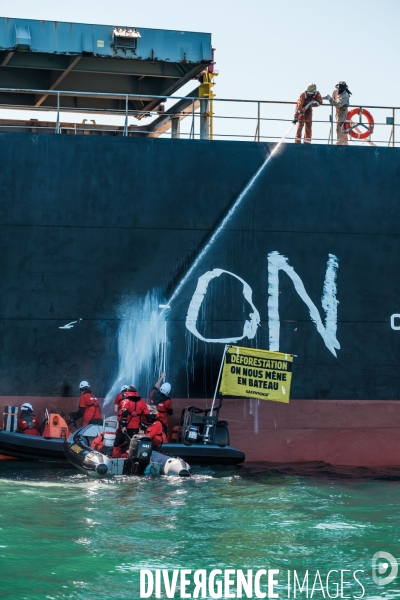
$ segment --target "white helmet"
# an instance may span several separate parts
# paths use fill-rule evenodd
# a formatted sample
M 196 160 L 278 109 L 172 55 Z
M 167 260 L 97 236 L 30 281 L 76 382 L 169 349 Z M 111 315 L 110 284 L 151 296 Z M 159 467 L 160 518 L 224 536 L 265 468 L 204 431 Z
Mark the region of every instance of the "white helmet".
M 83 380 L 85 381 L 81 381 L 81 383 L 79 385 L 79 389 L 90 388 L 90 385 L 87 381 Z
M 312 83 L 308 85 L 307 90 L 306 88 L 307 93 L 311 95 L 316 93 L 317 89 L 317 87 L 315 83 Z
M 33 412 L 33 406 L 29 403 L 24 403 L 21 407 L 21 411 L 25 411 L 29 410 Z
M 128 386 L 127 385 L 123 385 L 121 388 L 120 392 L 122 393 L 123 392 L 127 390 L 128 388 Z
M 162 384 L 160 388 L 160 392 L 165 395 L 167 395 L 169 394 L 171 390 L 171 386 L 170 384 L 166 382 L 167 383 Z

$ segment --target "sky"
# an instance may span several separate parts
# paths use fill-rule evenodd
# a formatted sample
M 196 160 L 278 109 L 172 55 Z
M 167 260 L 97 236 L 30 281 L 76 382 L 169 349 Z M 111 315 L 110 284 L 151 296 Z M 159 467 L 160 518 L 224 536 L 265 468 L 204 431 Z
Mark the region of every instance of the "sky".
M 205 0 L 197 3 L 180 0 L 154 0 L 144 3 L 125 0 L 114 2 L 103 0 L 71 0 L 67 2 L 15 0 L 3 5 L 0 16 L 157 28 L 211 32 L 219 75 L 215 91 L 219 98 L 232 98 L 294 101 L 310 82 L 315 82 L 322 95 L 331 94 L 338 80 L 345 80 L 353 93 L 352 104 L 369 105 L 400 106 L 400 91 L 398 70 L 400 47 L 398 35 L 398 24 L 400 20 L 400 0 L 348 0 L 299 2 L 294 0 Z

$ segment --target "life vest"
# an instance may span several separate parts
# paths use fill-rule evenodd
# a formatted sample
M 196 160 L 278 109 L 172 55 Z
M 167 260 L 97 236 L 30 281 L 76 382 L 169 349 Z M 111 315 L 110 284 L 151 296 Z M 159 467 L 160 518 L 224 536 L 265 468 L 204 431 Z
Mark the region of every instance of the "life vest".
M 91 444 L 91 448 L 99 452 L 102 452 L 104 447 L 104 432 L 102 432 L 96 437 L 95 437 Z
M 164 402 L 159 403 L 157 407 L 157 410 L 159 414 L 159 418 L 168 430 L 168 416 L 172 414 L 172 405 L 171 401 L 168 397 Z
M 91 392 L 86 392 L 81 396 L 80 407 L 84 407 L 83 422 L 83 426 L 87 425 L 94 419 L 102 420 L 102 415 L 97 398 L 93 396 Z
M 164 424 L 162 420 L 160 418 L 160 420 L 162 427 L 162 442 L 164 443 L 168 443 L 168 434 L 167 436 L 168 431 L 168 427 Z
M 139 429 L 141 422 L 141 415 L 151 414 L 146 404 L 136 392 L 125 392 L 125 398 L 119 403 L 118 420 L 120 422 L 122 418 L 126 423 L 127 429 Z
M 159 447 L 163 442 L 167 441 L 167 439 L 163 429 L 161 421 L 158 419 L 146 429 L 146 433 L 151 439 L 155 447 Z
M 112 451 L 111 458 L 128 458 L 129 455 L 128 452 L 122 452 L 120 447 L 113 447 Z
M 28 435 L 40 436 L 39 427 L 39 423 L 37 418 L 35 415 L 27 413 L 24 411 L 18 419 L 18 431 Z
M 128 399 L 124 399 L 120 401 L 119 406 L 118 412 L 117 419 L 121 426 L 128 427 L 128 423 L 130 422 L 131 418 L 137 416 L 136 407 L 136 403 L 135 403 Z
M 150 395 L 150 402 L 157 407 L 157 410 L 159 414 L 159 418 L 168 430 L 168 416 L 173 414 L 171 398 L 166 395 L 161 393 L 159 389 L 155 388 L 154 387 Z
M 151 403 L 158 407 L 158 405 L 168 399 L 168 396 L 165 395 L 161 393 L 161 391 L 157 388 L 153 388 L 152 393 L 151 391 L 150 397 Z

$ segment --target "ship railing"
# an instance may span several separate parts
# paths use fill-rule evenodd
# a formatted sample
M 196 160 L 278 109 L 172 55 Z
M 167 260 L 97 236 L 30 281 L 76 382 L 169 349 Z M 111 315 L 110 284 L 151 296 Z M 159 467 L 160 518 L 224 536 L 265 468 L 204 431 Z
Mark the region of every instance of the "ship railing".
M 17 105 L 10 102 L 0 104 L 0 131 L 32 131 L 40 133 L 137 136 L 146 137 L 160 137 L 267 142 L 280 140 L 293 121 L 295 102 L 289 101 L 206 98 L 174 95 L 170 97 L 138 94 L 118 94 L 53 90 L 0 88 L 0 98 L 20 94 L 54 97 L 54 106 Z M 395 122 L 400 107 L 368 105 L 361 105 L 373 114 L 375 123 L 373 135 L 367 140 L 355 140 L 349 136 L 349 143 L 356 145 L 387 146 L 394 147 L 400 144 L 395 130 L 400 125 Z M 314 109 L 312 142 L 322 144 L 336 144 L 336 125 L 334 108 L 326 101 L 323 105 Z M 136 106 L 142 102 L 155 99 L 164 104 L 164 110 L 143 111 Z M 116 107 L 112 109 L 99 107 L 100 99 L 116 100 Z M 9 117 L 15 111 L 26 118 L 16 120 Z M 295 127 L 287 137 L 286 142 L 293 142 L 295 134 Z M 90 99 L 95 100 L 96 107 L 90 106 Z M 78 104 L 73 106 L 71 100 L 73 96 Z M 82 122 L 76 121 L 84 116 Z M 351 104 L 350 108 L 360 105 Z

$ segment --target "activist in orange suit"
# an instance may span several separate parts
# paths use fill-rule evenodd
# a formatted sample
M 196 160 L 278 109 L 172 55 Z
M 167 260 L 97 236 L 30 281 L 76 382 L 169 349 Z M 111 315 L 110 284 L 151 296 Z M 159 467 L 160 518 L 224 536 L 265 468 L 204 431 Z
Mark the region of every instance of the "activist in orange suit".
M 317 107 L 323 103 L 321 95 L 317 90 L 316 84 L 312 83 L 307 87 L 306 91 L 301 93 L 297 102 L 295 112 L 294 123 L 297 123 L 297 127 L 295 139 L 295 143 L 300 144 L 302 140 L 302 134 L 303 128 L 305 125 L 305 132 L 304 143 L 311 143 L 312 131 L 312 126 L 313 106 Z

